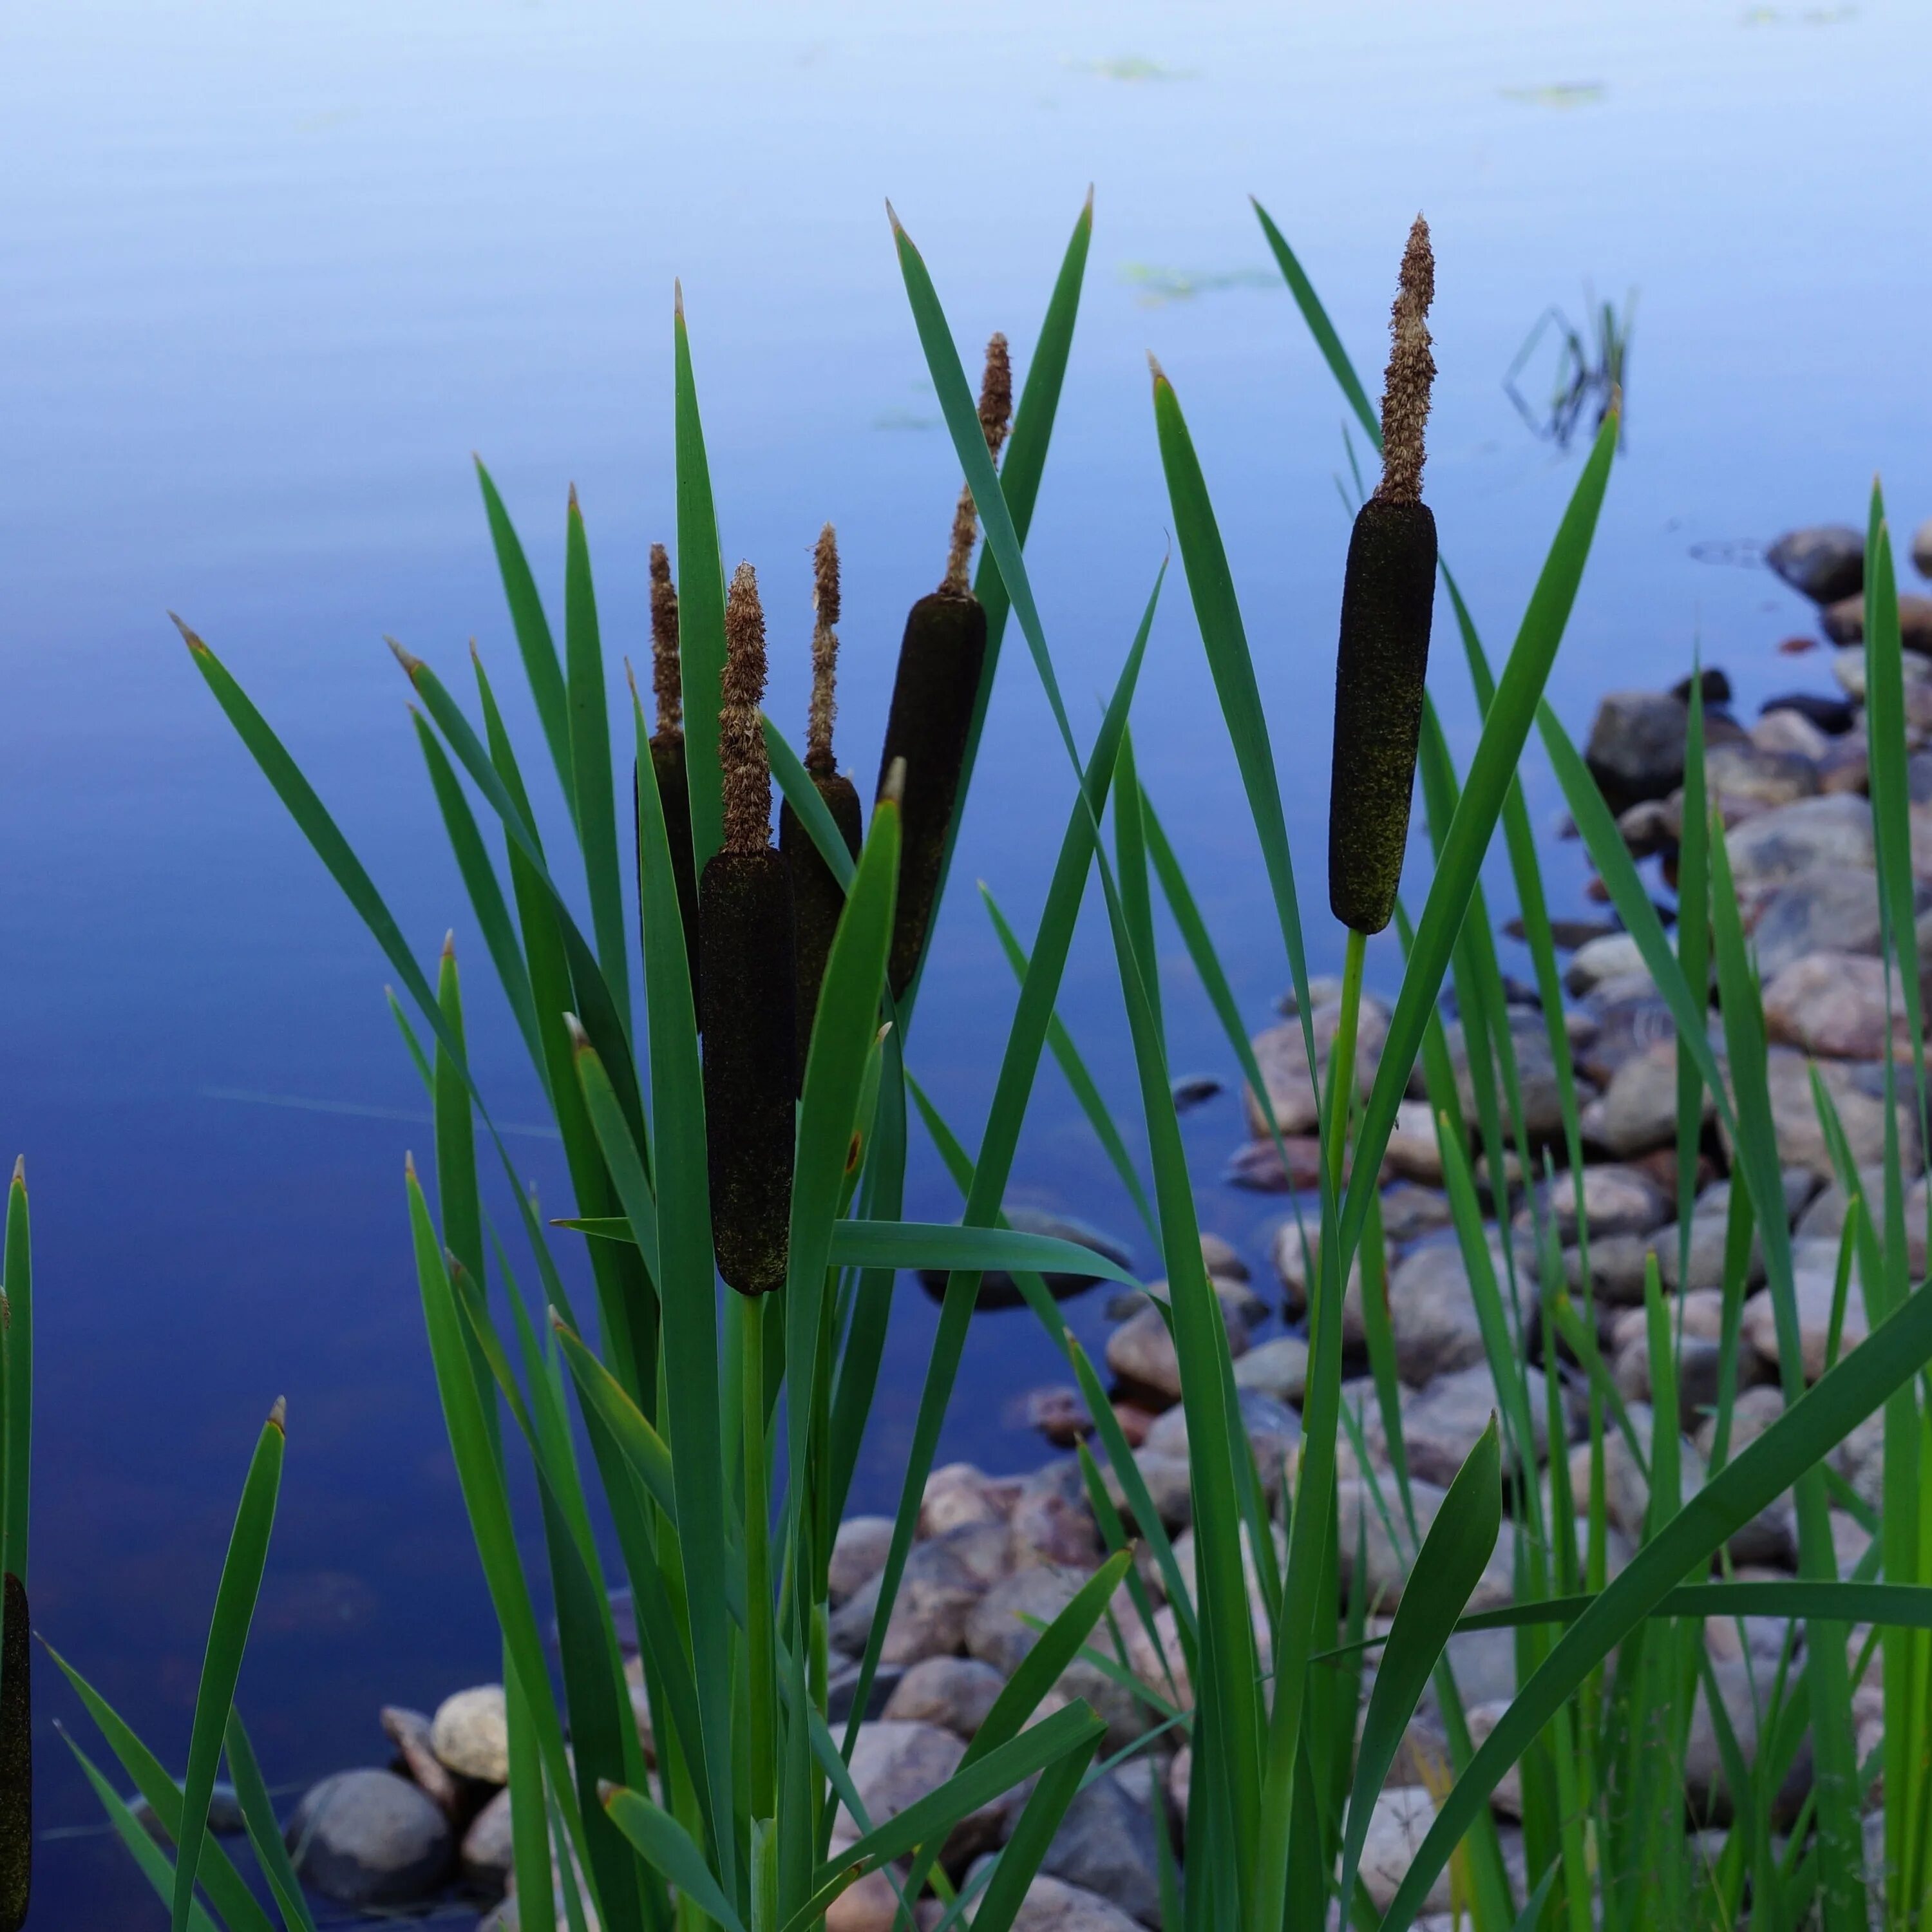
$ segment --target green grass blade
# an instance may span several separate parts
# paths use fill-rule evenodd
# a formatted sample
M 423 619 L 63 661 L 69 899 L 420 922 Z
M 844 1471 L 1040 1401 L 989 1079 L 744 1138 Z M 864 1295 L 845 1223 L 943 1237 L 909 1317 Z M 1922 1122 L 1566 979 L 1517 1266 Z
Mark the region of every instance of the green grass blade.
M 164 1904 L 172 1898 L 176 1888 L 176 1870 L 166 1853 L 156 1844 L 119 1795 L 70 1736 L 56 1724 L 104 1808 L 118 1837 Z M 218 1932 L 217 1927 L 197 1901 L 191 1901 L 188 1923 L 194 1932 Z
M 518 1900 L 519 1932 L 556 1932 L 555 1903 L 551 1881 L 552 1856 L 541 1762 L 526 1696 L 506 1656 L 506 1676 L 507 1745 L 512 1812 L 513 1868 Z
M 286 1925 L 303 1932 L 316 1932 L 314 1920 L 295 1870 L 260 1768 L 238 1711 L 231 1709 L 225 1736 L 225 1752 L 249 1840 Z
M 1274 752 L 1264 719 L 1252 658 L 1226 555 L 1198 455 L 1174 388 L 1156 365 L 1154 378 L 1154 406 L 1160 452 L 1180 552 L 1201 634 L 1262 854 L 1290 966 L 1310 1064 L 1314 1060 L 1306 954 L 1293 864 L 1287 836 Z
M 1380 421 L 1314 288 L 1285 238 L 1261 203 L 1250 197 L 1270 247 L 1304 320 L 1332 374 L 1375 450 L 1381 449 Z
M 566 590 L 567 685 L 572 742 L 572 771 L 576 797 L 575 818 L 584 856 L 598 961 L 627 1035 L 629 1031 L 629 985 L 617 811 L 613 772 L 604 667 L 589 551 L 580 511 L 573 488 L 568 508 Z
M 674 298 L 674 413 L 680 650 L 682 672 L 685 744 L 694 861 L 698 874 L 722 841 L 722 780 L 719 757 L 718 720 L 724 653 L 724 584 L 721 547 L 680 287 Z
M 1395 1615 L 1364 1718 L 1349 1800 L 1340 1897 L 1351 1898 L 1373 1806 L 1415 1708 L 1444 1651 L 1456 1619 L 1478 1584 L 1494 1548 L 1502 1519 L 1501 1460 L 1497 1422 L 1494 1415 L 1460 1468 L 1421 1547 Z
M 489 955 L 540 1078 L 548 1076 L 529 972 L 503 893 L 475 818 L 446 754 L 422 717 L 412 712 L 412 720 L 452 848 Z
M 103 1735 L 116 1759 L 172 1842 L 179 1840 L 183 1822 L 183 1796 L 181 1787 L 116 1711 L 64 1656 L 47 1645 L 47 1654 L 64 1676 Z M 198 1877 L 209 1899 L 232 1932 L 273 1932 L 272 1925 L 218 1840 L 206 1840 Z
M 638 752 L 638 814 L 647 946 L 645 968 L 652 1117 L 657 1126 L 658 1286 L 662 1309 L 666 1431 L 676 1492 L 683 1581 L 701 1733 L 685 1742 L 696 1777 L 707 1789 L 717 1833 L 710 1851 L 728 1894 L 737 1895 L 736 1851 L 726 1822 L 734 1816 L 731 1736 L 731 1658 L 728 1634 L 714 1609 L 726 1596 L 728 1505 L 722 1456 L 716 1277 L 713 1258 L 704 1095 L 694 1012 L 664 814 L 640 710 L 633 704 Z M 580 1046 L 578 1064 L 589 1076 L 597 1056 Z M 599 1139 L 611 1151 L 601 1121 Z
M 515 1670 L 525 1683 L 548 1683 L 544 1648 L 529 1596 L 503 1478 L 471 1366 L 467 1337 L 436 1235 L 412 1162 L 406 1162 L 405 1180 L 416 1263 L 432 1361 L 459 1483 L 494 1608 Z M 573 1786 L 561 1726 L 550 1698 L 530 1700 L 547 1777 L 558 1799 L 574 1854 L 587 1870 L 592 1864 L 582 1817 L 562 1798 Z
M 694 1842 L 675 1818 L 643 1794 L 625 1788 L 614 1788 L 606 1793 L 604 1805 L 611 1820 L 647 1864 L 678 1887 L 705 1915 L 730 1932 L 743 1932 L 742 1923 Z
M 829 1257 L 834 1265 L 889 1266 L 901 1270 L 926 1268 L 982 1274 L 998 1270 L 1081 1274 L 1138 1288 L 1142 1282 L 1131 1270 L 1092 1249 L 1068 1239 L 998 1228 L 938 1223 L 848 1220 L 836 1222 L 832 1229 Z
M 1048 1045 L 1071 1090 L 1135 1206 L 1150 1238 L 1158 1244 L 1159 1234 L 1150 1202 L 1111 1113 L 1064 1024 L 1056 1012 L 1049 1024 Z M 1003 950 L 1018 980 L 1023 985 L 1029 958 L 989 889 L 982 881 L 980 890 Z
M 4 1488 L 0 1490 L 0 1522 L 4 1522 L 4 1534 L 0 1534 L 0 1570 L 27 1584 L 34 1389 L 34 1298 L 30 1217 L 23 1159 L 17 1157 L 8 1187 L 3 1251 L 0 1250 L 0 1289 L 5 1299 L 6 1370 L 4 1381 L 4 1438 L 0 1438 L 0 1458 L 4 1458 Z
M 550 628 L 525 553 L 492 479 L 479 458 L 476 466 L 493 542 L 520 651 L 540 722 L 566 800 L 574 819 L 578 800 L 572 778 L 569 714 L 564 680 Z
M 207 1833 L 207 1820 L 230 1710 L 267 1556 L 285 1452 L 284 1407 L 279 1398 L 262 1430 L 247 1474 L 218 1586 L 196 1701 L 184 1788 L 179 1850 L 172 1903 L 172 1932 L 185 1932 L 190 1918 L 197 1870 Z
M 1090 190 L 1070 238 L 1022 386 L 1000 476 L 1000 491 L 1018 542 L 1024 545 L 1036 506 L 1070 352 L 1092 233 L 1093 199 Z M 986 614 L 987 634 L 980 680 L 961 766 L 956 810 L 948 831 L 934 903 L 942 904 L 978 754 L 1012 600 L 989 546 L 982 554 L 975 577 L 974 591 Z M 908 1009 L 916 996 L 916 982 L 905 1004 Z
M 1100 1740 L 1101 1732 L 1096 1730 L 1086 1745 L 1069 1752 L 1042 1773 L 1004 1848 L 971 1922 L 976 1932 L 1008 1932 L 1024 1901 L 1027 1892 L 1086 1774 Z M 1156 1821 L 1155 1829 L 1165 1833 L 1164 1821 Z

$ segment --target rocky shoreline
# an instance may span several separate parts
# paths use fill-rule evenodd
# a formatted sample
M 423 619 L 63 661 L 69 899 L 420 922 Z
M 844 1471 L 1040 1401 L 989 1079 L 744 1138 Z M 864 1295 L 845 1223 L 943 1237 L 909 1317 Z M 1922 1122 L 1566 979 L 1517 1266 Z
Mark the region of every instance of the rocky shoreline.
M 1749 724 L 1733 717 L 1723 674 L 1705 673 L 1708 779 L 1760 966 L 1807 1381 L 1824 1370 L 1846 1202 L 1813 1107 L 1814 1072 L 1835 1102 L 1856 1163 L 1874 1167 L 1886 1147 L 1883 1056 L 1892 1022 L 1882 965 L 1864 724 L 1861 533 L 1838 526 L 1796 532 L 1769 548 L 1769 566 L 1816 607 L 1837 688 L 1772 698 Z M 1700 1487 L 1711 1443 L 1729 1186 L 1714 1142 L 1693 1200 L 1677 1199 L 1676 1046 L 1670 1016 L 1628 936 L 1589 915 L 1558 922 L 1587 1161 L 1582 1202 L 1602 1348 L 1640 1438 L 1654 1428 L 1642 1295 L 1650 1260 L 1680 1305 L 1684 1340 L 1678 1417 L 1684 1494 Z M 933 1473 L 850 1769 L 872 1820 L 891 1816 L 951 1775 L 1000 1689 L 1052 1618 L 1105 1555 L 1076 1457 L 1063 1454 L 1025 1477 L 994 1478 L 962 1463 Z M 502 1690 L 487 1685 L 458 1694 L 433 1714 L 386 1708 L 391 1766 L 340 1772 L 307 1793 L 287 1827 L 304 1878 L 338 1903 L 387 1910 L 457 1884 L 488 1906 L 478 1932 L 514 1928 Z M 1460 1248 L 1453 1234 L 1434 1129 L 1419 1084 L 1398 1119 L 1383 1178 L 1388 1297 L 1417 1514 L 1425 1530 L 1497 1400 Z M 1179 1839 L 1190 1759 L 1164 1741 L 1091 1781 L 1076 1799 L 1016 1924 L 1022 1932 L 1132 1932 L 1160 1919 L 1155 1807 Z M 1270 1293 L 1226 1241 L 1205 1236 L 1203 1252 L 1223 1307 L 1244 1423 L 1265 1482 L 1294 1450 L 1306 1368 L 1304 1248 L 1290 1216 L 1270 1246 Z M 1632 852 L 1672 881 L 1689 712 L 1688 683 L 1670 692 L 1614 692 L 1600 705 L 1586 752 Z M 1172 1339 L 1144 1296 L 1109 1304 L 1114 1411 L 1186 1576 L 1192 1570 L 1187 1440 Z M 1230 1160 L 1229 1184 L 1277 1192 L 1313 1187 L 1318 1108 L 1291 1001 L 1288 1019 L 1252 1042 L 1266 1090 L 1244 1094 L 1250 1140 Z M 1342 1588 L 1363 1550 L 1366 1591 L 1385 1625 L 1407 1570 L 1360 1459 L 1386 1472 L 1388 1446 L 1366 1368 L 1358 1263 L 1344 1306 L 1355 1431 L 1340 1444 Z M 1445 1784 L 1449 1748 L 1432 1690 L 1414 1720 L 1372 1822 L 1361 1871 L 1378 1908 L 1391 1898 Z M 1932 961 L 1932 596 L 1901 596 L 1921 956 Z M 875 1614 L 890 1522 L 860 1516 L 842 1524 L 831 1567 L 835 1716 L 844 1717 Z M 1761 1696 L 1786 1639 L 1781 1618 L 1708 1622 L 1714 1678 L 1741 1749 L 1756 1752 Z M 1760 1255 L 1754 1253 L 1730 1453 L 1781 1413 L 1778 1349 Z M 1514 1634 L 1503 1630 L 1455 1637 L 1449 1652 L 1474 1736 L 1486 1735 L 1514 1691 Z M 1559 1144 L 1562 1124 L 1544 1016 L 1525 993 L 1510 1021 L 1531 1142 Z M 1796 1516 L 1786 1496 L 1732 1538 L 1729 1552 L 1738 1578 L 1786 1576 L 1796 1564 Z M 1648 1499 L 1642 1471 L 1614 1432 L 1606 1443 L 1611 1568 L 1620 1568 L 1641 1537 Z M 1685 1766 L 1688 1831 L 1726 1822 L 1716 1725 L 1700 1692 Z M 1146 1732 L 1150 1709 L 1112 1676 L 1078 1661 L 1054 1694 L 1087 1699 L 1107 1722 L 1108 1753 Z M 1834 1452 L 1833 1466 L 1862 1503 L 1879 1507 L 1882 1430 L 1874 1418 Z M 1029 1419 L 1063 1449 L 1093 1426 L 1077 1390 L 1052 1388 L 1026 1397 Z M 897 1901 L 874 1874 L 833 1906 L 830 1932 L 886 1932 Z M 1003 1843 L 1014 1808 L 1002 1802 L 965 1820 L 944 1849 L 956 1876 Z M 1538 1443 L 1545 1472 L 1586 1496 L 1590 1456 L 1580 1402 L 1568 1401 L 1569 1444 Z M 1184 1696 L 1130 1610 L 1118 1618 L 1127 1670 L 1163 1696 Z M 1853 1694 L 1861 1759 L 1880 1741 L 1883 1706 L 1874 1657 Z M 1547 1198 L 1573 1285 L 1581 1280 L 1576 1206 L 1568 1177 Z M 1514 1203 L 1490 1244 L 1532 1270 L 1528 1211 Z M 1507 1856 L 1522 1878 L 1514 1773 L 1492 1800 Z M 1871 1540 L 1850 1510 L 1833 1510 L 1834 1540 L 1846 1574 Z M 1387 1010 L 1370 1000 L 1362 1017 L 1359 1068 L 1371 1076 L 1387 1030 Z M 1778 1822 L 1795 1820 L 1810 1785 L 1808 1747 L 1779 1793 Z M 1510 1600 L 1509 1560 L 1500 1544 L 1472 1607 Z M 1907 1204 L 1915 1275 L 1925 1268 L 1924 1181 Z M 1336 1021 L 1333 986 L 1317 984 L 1312 1020 L 1323 1055 Z M 1916 1110 L 1901 1103 L 1894 1126 L 1909 1168 L 1921 1165 Z M 1148 1564 L 1156 1628 L 1171 1639 L 1175 1615 Z M 1857 1294 L 1844 1310 L 1843 1347 L 1866 1333 Z M 1932 575 L 1932 523 L 1911 546 L 1921 574 Z M 632 1697 L 647 1745 L 649 1724 L 634 1654 Z M 1459 1030 L 1450 1028 L 1459 1077 L 1470 1100 Z M 1253 1336 L 1277 1311 L 1291 1331 Z M 1448 1914 L 1446 1873 L 1430 1910 Z M 1866 1633 L 1849 1645 L 1855 1679 Z M 1099 1247 L 1103 1235 L 1054 1224 Z M 842 1814 L 834 1843 L 858 1835 Z

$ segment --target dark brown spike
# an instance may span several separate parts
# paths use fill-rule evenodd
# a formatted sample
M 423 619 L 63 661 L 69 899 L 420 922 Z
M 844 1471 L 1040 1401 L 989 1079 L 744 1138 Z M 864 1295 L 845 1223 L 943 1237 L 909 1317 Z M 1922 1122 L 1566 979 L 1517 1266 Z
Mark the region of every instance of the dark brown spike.
M 983 607 L 972 596 L 940 591 L 919 599 L 908 616 L 880 760 L 880 787 L 896 759 L 904 760 L 903 849 L 888 978 L 896 998 L 909 986 L 926 944 L 985 657 L 987 626 Z
M 1426 320 L 1435 275 L 1426 224 L 1418 215 L 1409 235 L 1390 322 L 1392 343 L 1383 407 L 1384 468 L 1379 485 L 1355 519 L 1346 562 L 1338 652 L 1330 817 L 1330 902 L 1336 918 L 1356 932 L 1371 934 L 1385 928 L 1393 914 L 1407 842 L 1424 703 L 1437 560 L 1436 522 L 1420 494 L 1433 364 Z

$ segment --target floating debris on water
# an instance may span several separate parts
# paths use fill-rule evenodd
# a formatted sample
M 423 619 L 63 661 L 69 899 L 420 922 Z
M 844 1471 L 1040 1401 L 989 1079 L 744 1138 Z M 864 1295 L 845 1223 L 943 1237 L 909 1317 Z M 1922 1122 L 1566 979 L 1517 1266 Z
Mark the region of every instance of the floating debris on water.
M 1504 375 L 1504 390 L 1527 425 L 1540 438 L 1566 449 L 1587 406 L 1594 402 L 1592 430 L 1600 426 L 1616 395 L 1627 395 L 1628 366 L 1636 295 L 1630 291 L 1621 309 L 1611 300 L 1598 301 L 1586 284 L 1585 292 L 1586 323 L 1580 328 L 1558 307 L 1550 307 L 1533 326 Z M 1546 401 L 1534 406 L 1525 397 L 1518 382 L 1552 331 L 1558 346 Z
M 1599 104 L 1606 98 L 1607 89 L 1602 82 L 1554 83 L 1524 87 L 1504 87 L 1499 90 L 1502 98 L 1520 104 L 1564 110 Z
M 1129 82 L 1162 82 L 1197 78 L 1196 70 L 1176 68 L 1163 62 L 1140 56 L 1126 56 L 1113 58 L 1067 61 L 1069 68 L 1104 79 Z
M 1282 286 L 1278 274 L 1258 268 L 1218 272 L 1198 273 L 1164 268 L 1140 262 L 1123 263 L 1118 274 L 1122 282 L 1137 290 L 1139 306 L 1150 308 L 1162 306 L 1170 302 L 1194 299 L 1199 296 L 1238 289 L 1273 290 Z

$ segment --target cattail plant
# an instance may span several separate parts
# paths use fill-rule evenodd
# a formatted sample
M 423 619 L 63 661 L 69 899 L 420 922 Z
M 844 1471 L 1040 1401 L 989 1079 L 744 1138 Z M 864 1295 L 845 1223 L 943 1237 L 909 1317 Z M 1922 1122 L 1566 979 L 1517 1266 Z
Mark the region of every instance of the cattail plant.
M 665 545 L 652 544 L 649 560 L 653 692 L 656 723 L 649 744 L 662 808 L 696 1000 L 698 966 L 698 893 L 683 734 L 678 603 Z
M 1355 518 L 1347 560 L 1340 622 L 1330 812 L 1329 898 L 1335 917 L 1357 934 L 1370 935 L 1387 927 L 1392 914 L 1407 838 L 1422 713 L 1437 555 L 1435 520 L 1420 494 L 1426 424 L 1435 369 L 1426 316 L 1433 295 L 1433 263 L 1426 222 L 1418 214 L 1410 232 L 1391 316 L 1391 345 L 1382 410 L 1383 466 L 1380 482 Z
M 1435 368 L 1426 319 L 1433 292 L 1434 267 L 1426 221 L 1418 214 L 1406 245 L 1390 322 L 1391 346 L 1382 410 L 1382 472 L 1376 489 L 1356 516 L 1347 558 L 1340 622 L 1330 791 L 1329 886 L 1331 911 L 1348 930 L 1340 1025 L 1330 1049 L 1326 1157 L 1334 1185 L 1341 1179 L 1366 938 L 1386 928 L 1392 916 L 1405 855 L 1421 725 L 1437 556 L 1435 520 L 1420 496 L 1425 430 Z
M 832 746 L 840 598 L 838 558 L 834 527 L 828 522 L 822 529 L 814 550 L 812 683 L 803 765 L 850 853 L 856 858 L 862 838 L 862 813 L 856 787 L 836 769 Z M 780 808 L 779 847 L 791 868 L 796 932 L 796 1054 L 799 1090 L 802 1092 L 811 1033 L 826 962 L 844 902 L 844 892 L 788 800 Z
M 769 842 L 772 784 L 759 711 L 767 674 L 764 622 L 753 568 L 741 562 L 728 586 L 720 723 L 720 754 L 724 784 L 724 844 L 704 866 L 699 894 L 700 988 L 704 1048 L 703 1070 L 713 1238 L 719 1273 L 734 1289 L 752 1296 L 778 1289 L 785 1280 L 794 1147 L 796 1058 L 795 927 L 791 868 Z
M 896 759 L 905 760 L 903 858 L 888 977 L 894 998 L 902 997 L 916 973 L 929 931 L 984 659 L 987 632 L 985 610 L 970 591 L 968 572 L 977 517 L 970 488 L 963 488 L 956 509 L 947 567 L 940 586 L 913 605 L 904 631 L 880 762 L 880 787 Z M 988 452 L 997 460 L 1012 416 L 1012 382 L 1005 337 L 996 332 L 988 343 L 979 406 L 980 422 Z

